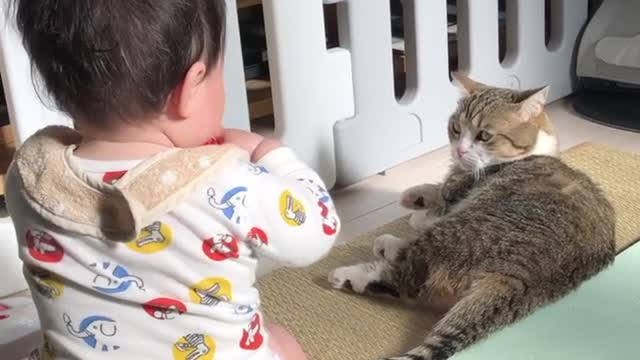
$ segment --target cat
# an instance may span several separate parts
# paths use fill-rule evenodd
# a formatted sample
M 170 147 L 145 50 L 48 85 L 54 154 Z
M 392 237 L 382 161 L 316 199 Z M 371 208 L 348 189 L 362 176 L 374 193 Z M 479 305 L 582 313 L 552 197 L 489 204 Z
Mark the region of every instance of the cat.
M 402 193 L 401 205 L 416 210 L 409 222 L 420 234 L 411 239 L 403 239 L 390 235 L 383 235 L 374 240 L 375 261 L 335 269 L 328 277 L 333 287 L 371 295 L 389 295 L 414 303 L 448 302 L 448 311 L 427 336 L 423 344 L 403 355 L 386 359 L 405 360 L 444 360 L 500 329 L 567 295 L 583 282 L 613 263 L 615 256 L 615 212 L 604 194 L 587 175 L 564 164 L 558 157 L 558 141 L 552 124 L 544 110 L 549 87 L 519 91 L 485 85 L 460 74 L 453 74 L 465 93 L 449 121 L 448 130 L 454 164 L 442 184 L 417 185 Z

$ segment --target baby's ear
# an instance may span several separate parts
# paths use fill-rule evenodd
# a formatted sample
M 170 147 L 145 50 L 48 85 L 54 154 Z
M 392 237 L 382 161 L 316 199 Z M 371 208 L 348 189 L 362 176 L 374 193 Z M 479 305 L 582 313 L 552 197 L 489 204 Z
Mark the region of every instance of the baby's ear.
M 193 99 L 196 99 L 197 94 L 202 92 L 201 89 L 204 83 L 203 81 L 207 74 L 207 67 L 205 63 L 201 61 L 197 61 L 187 71 L 184 78 L 173 91 L 169 100 L 169 110 L 172 114 L 172 118 L 179 119 L 185 119 L 191 117 L 198 109 L 199 103 Z
M 523 94 L 523 100 L 520 101 L 520 113 L 523 118 L 528 120 L 541 114 L 544 109 L 548 96 L 549 92 L 549 86 L 544 86 L 544 87 L 536 89 L 525 91 Z
M 466 75 L 465 75 L 460 72 L 452 72 L 451 75 L 453 79 L 453 84 L 457 86 L 465 95 L 470 95 L 476 92 L 484 90 L 490 88 L 489 86 L 479 82 L 473 80 Z

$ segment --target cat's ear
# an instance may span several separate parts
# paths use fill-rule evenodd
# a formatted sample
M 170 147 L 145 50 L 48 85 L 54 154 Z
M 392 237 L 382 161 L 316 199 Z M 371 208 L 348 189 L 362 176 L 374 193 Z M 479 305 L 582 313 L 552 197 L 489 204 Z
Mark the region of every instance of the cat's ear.
M 535 117 L 541 114 L 544 109 L 548 96 L 549 92 L 549 86 L 544 86 L 544 87 L 523 92 L 520 103 L 520 113 L 523 118 L 527 120 Z
M 455 85 L 467 95 L 471 95 L 472 94 L 489 88 L 489 86 L 473 80 L 466 75 L 465 75 L 460 72 L 452 72 L 451 75 L 454 81 L 453 80 L 454 85 Z

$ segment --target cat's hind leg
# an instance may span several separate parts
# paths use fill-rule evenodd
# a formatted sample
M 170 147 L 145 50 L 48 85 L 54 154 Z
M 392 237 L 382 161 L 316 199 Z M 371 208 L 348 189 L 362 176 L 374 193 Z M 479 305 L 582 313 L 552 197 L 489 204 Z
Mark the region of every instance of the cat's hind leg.
M 351 290 L 357 294 L 387 295 L 398 298 L 399 294 L 397 287 L 393 283 L 390 276 L 390 268 L 389 263 L 385 260 L 376 261 L 337 268 L 329 274 L 328 279 L 333 288 Z
M 400 251 L 406 248 L 410 240 L 387 234 L 376 237 L 373 246 L 373 253 L 381 260 L 372 262 L 359 264 L 337 268 L 329 276 L 329 281 L 335 289 L 348 289 L 360 294 L 364 293 L 393 295 L 395 297 L 399 297 L 396 287 L 392 285 L 390 264 L 397 258 Z
M 491 333 L 529 314 L 538 306 L 542 304 L 541 300 L 522 280 L 500 275 L 495 275 L 480 280 L 473 284 L 469 293 L 450 309 L 444 317 L 435 326 L 423 344 L 403 355 L 396 357 L 387 358 L 384 360 L 448 360 L 452 355 L 485 337 Z

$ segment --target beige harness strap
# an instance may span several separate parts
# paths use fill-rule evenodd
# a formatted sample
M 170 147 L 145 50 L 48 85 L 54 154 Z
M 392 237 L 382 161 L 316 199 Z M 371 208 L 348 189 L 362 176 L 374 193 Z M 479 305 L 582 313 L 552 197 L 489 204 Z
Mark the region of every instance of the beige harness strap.
M 116 241 L 130 241 L 136 238 L 143 227 L 154 221 L 160 215 L 168 211 L 190 195 L 198 186 L 225 167 L 243 160 L 248 161 L 247 153 L 232 145 L 205 146 L 196 148 L 167 150 L 152 157 L 132 169 L 114 185 L 92 180 L 70 161 L 74 149 L 81 139 L 80 134 L 69 128 L 56 126 L 43 129 L 27 140 L 17 152 L 9 173 L 9 182 L 22 181 L 20 188 L 28 204 L 48 221 L 65 229 L 101 239 Z

